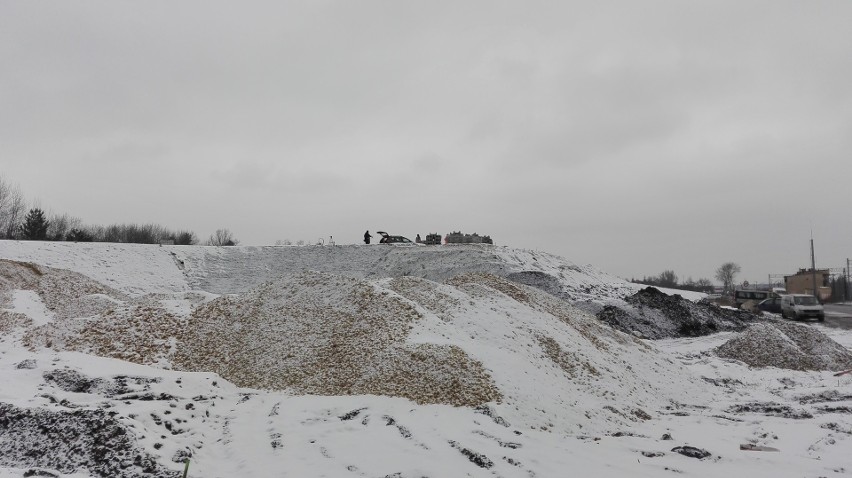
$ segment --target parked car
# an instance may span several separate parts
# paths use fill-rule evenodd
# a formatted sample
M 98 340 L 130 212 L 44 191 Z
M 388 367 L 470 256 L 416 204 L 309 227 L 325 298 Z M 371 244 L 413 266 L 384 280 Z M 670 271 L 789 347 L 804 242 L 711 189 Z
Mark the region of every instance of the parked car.
M 380 244 L 402 244 L 413 245 L 414 242 L 407 238 L 403 236 L 394 235 L 390 235 L 386 232 L 382 231 L 377 231 L 382 237 L 379 241 Z
M 765 299 L 758 304 L 757 307 L 760 311 L 781 314 L 781 297 L 775 297 L 773 298 Z
M 783 318 L 791 318 L 794 320 L 802 320 L 810 318 L 815 318 L 819 321 L 824 321 L 824 309 L 821 303 L 813 295 L 799 294 L 782 295 L 781 308 L 781 313 Z

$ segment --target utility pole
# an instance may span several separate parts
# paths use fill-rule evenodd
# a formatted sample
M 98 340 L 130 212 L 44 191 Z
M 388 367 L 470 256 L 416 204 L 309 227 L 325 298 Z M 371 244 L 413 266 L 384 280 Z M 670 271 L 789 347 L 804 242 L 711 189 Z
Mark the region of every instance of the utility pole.
M 815 260 L 814 249 L 813 238 L 811 234 L 811 249 L 812 269 L 813 291 L 814 297 L 819 301 L 819 297 L 817 287 L 816 277 Z
M 848 302 L 848 294 L 850 286 L 849 282 L 850 264 L 850 260 L 851 259 L 847 258 L 847 266 L 845 270 L 845 285 L 844 298 L 844 302 Z

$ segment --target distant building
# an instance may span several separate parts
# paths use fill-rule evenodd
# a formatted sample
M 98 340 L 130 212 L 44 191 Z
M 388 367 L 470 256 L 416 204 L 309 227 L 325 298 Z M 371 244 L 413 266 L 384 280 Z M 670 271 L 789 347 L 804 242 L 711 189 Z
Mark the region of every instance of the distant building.
M 435 233 L 431 233 L 426 236 L 424 243 L 427 245 L 440 245 L 441 243 L 441 237 L 439 234 Z
M 788 294 L 803 294 L 814 295 L 814 286 L 816 285 L 817 292 L 820 299 L 824 301 L 831 298 L 831 289 L 829 280 L 830 274 L 828 269 L 818 269 L 815 271 L 812 269 L 800 269 L 795 275 L 785 276 L 785 288 Z M 814 275 L 816 278 L 816 284 L 814 284 Z
M 487 235 L 481 236 L 476 233 L 470 234 L 463 234 L 459 231 L 457 232 L 452 232 L 445 237 L 445 243 L 450 244 L 493 244 L 493 240 Z

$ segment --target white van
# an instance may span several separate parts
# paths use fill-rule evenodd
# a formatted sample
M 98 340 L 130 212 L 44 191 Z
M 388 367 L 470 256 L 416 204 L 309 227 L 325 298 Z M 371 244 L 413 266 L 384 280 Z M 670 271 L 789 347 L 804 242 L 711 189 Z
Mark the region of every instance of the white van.
M 819 321 L 824 321 L 824 309 L 815 296 L 803 294 L 789 294 L 781 297 L 781 313 L 783 318 L 791 318 L 794 320 L 802 320 L 810 318 L 815 318 Z

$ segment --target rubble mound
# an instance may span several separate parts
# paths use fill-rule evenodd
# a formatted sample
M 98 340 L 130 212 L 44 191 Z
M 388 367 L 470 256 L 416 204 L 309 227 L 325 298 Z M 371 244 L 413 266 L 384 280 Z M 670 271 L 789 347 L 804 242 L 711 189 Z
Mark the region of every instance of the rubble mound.
M 377 289 L 366 281 L 321 272 L 307 271 L 262 285 L 240 296 L 221 297 L 195 309 L 187 322 L 174 358 L 175 366 L 190 371 L 214 371 L 239 386 L 289 391 L 300 394 L 335 395 L 356 395 L 369 394 L 405 397 L 421 404 L 440 403 L 458 406 L 474 406 L 500 399 L 501 395 L 480 363 L 473 360 L 458 346 L 426 344 L 409 344 L 405 342 L 414 321 L 422 317 L 409 303 L 388 291 Z
M 774 367 L 802 371 L 827 370 L 834 371 L 852 368 L 852 353 L 820 331 L 805 325 L 775 320 L 753 325 L 741 334 L 715 349 L 716 354 L 721 357 L 741 361 L 753 367 Z
M 179 476 L 179 472 L 166 470 L 149 455 L 137 447 L 134 435 L 111 414 L 102 409 L 78 409 L 70 411 L 58 411 L 20 408 L 6 403 L 0 403 L 0 466 L 48 468 L 63 473 L 74 473 L 84 469 L 94 476 L 106 478 L 174 478 Z
M 643 338 L 654 339 L 703 336 L 722 331 L 741 331 L 760 318 L 752 313 L 738 310 L 724 309 L 712 304 L 701 302 L 696 303 L 685 299 L 679 295 L 668 295 L 653 287 L 647 287 L 624 299 L 624 305 L 607 305 L 596 314 L 599 319 L 614 328 Z

